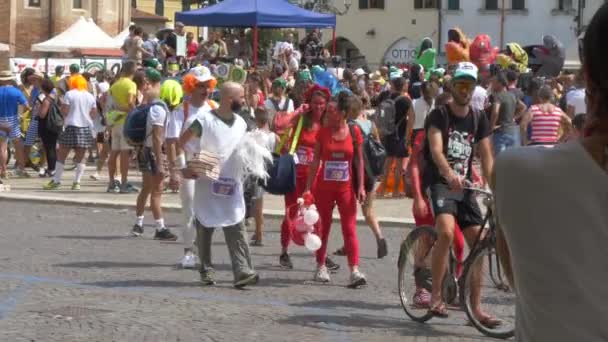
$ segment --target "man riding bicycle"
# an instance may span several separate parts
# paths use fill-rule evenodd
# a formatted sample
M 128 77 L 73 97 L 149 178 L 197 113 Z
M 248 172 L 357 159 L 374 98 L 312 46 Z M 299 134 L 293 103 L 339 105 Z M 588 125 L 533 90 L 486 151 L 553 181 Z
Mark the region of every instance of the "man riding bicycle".
M 436 109 L 429 114 L 425 126 L 427 141 L 424 152 L 426 166 L 424 172 L 424 183 L 429 192 L 429 196 L 435 217 L 435 224 L 438 236 L 432 256 L 432 284 L 431 303 L 429 313 L 437 317 L 446 318 L 448 314 L 447 308 L 442 298 L 442 281 L 447 269 L 450 245 L 453 240 L 456 223 L 461 227 L 468 245 L 472 246 L 478 237 L 483 219 L 479 206 L 471 191 L 464 190 L 466 183 L 472 180 L 473 145 L 477 145 L 482 164 L 482 168 L 486 181 L 494 164 L 490 139 L 491 131 L 487 117 L 472 108 L 470 104 L 477 80 L 478 71 L 476 66 L 468 62 L 458 63 L 453 79 L 453 101 L 447 105 Z M 480 303 L 480 269 L 476 273 L 479 281 L 475 281 L 471 291 L 471 300 L 474 314 L 482 324 L 489 326 L 497 326 L 501 322 L 481 311 Z

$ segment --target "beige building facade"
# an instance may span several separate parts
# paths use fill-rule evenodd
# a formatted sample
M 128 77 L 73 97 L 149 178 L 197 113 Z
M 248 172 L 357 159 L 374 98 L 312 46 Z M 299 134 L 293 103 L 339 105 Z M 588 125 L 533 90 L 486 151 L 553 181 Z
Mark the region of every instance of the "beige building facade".
M 131 13 L 130 1 L 126 0 L 0 0 L 0 18 L 4 19 L 4 29 L 0 31 L 0 42 L 8 44 L 10 48 L 9 56 L 26 57 L 37 56 L 30 51 L 31 45 L 45 41 L 60 33 L 70 26 L 80 17 L 89 17 L 110 36 L 115 36 L 129 25 Z
M 352 1 L 352 5 L 345 15 L 337 16 L 337 53 L 346 59 L 350 67 L 357 67 L 367 65 L 373 70 L 383 63 L 405 64 L 412 60 L 413 51 L 423 38 L 430 37 L 437 47 L 439 35 L 439 19 L 437 7 L 423 8 L 427 3 L 432 5 L 433 1 L 399 0 L 363 0 L 359 1 Z M 331 45 L 332 34 L 330 30 L 323 30 L 323 40 Z M 340 0 L 335 0 L 334 5 L 339 8 L 344 8 Z

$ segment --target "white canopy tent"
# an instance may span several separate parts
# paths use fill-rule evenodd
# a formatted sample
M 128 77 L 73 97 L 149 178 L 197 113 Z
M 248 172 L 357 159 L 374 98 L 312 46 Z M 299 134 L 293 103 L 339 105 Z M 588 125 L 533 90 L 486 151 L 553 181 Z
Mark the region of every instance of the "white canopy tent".
M 43 52 L 51 52 L 66 53 L 73 50 L 92 49 L 118 49 L 122 44 L 117 44 L 114 39 L 105 33 L 102 29 L 97 26 L 91 18 L 86 19 L 81 16 L 76 22 L 63 32 L 44 42 L 32 45 L 32 51 Z
M 1 43 L 0 44 L 0 52 L 6 52 L 10 50 L 10 49 L 9 45 Z

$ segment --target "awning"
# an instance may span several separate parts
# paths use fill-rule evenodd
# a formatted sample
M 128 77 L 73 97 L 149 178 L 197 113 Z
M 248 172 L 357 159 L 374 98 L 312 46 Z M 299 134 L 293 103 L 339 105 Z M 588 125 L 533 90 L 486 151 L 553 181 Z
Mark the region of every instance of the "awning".
M 118 44 L 89 18 L 80 17 L 76 22 L 63 32 L 44 42 L 32 45 L 32 51 L 45 52 L 50 52 L 67 53 L 74 50 L 91 49 L 119 49 L 122 44 Z

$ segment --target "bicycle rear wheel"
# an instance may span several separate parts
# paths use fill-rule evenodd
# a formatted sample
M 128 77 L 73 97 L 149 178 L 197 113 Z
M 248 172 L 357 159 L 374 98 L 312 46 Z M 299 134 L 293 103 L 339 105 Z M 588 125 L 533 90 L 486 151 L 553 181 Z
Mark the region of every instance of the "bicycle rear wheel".
M 418 322 L 425 322 L 434 317 L 428 313 L 429 307 L 426 298 L 430 303 L 431 281 L 431 259 L 433 247 L 437 237 L 433 227 L 425 226 L 414 229 L 406 238 L 402 243 L 398 263 L 398 286 L 400 299 L 404 310 L 411 319 Z M 424 295 L 420 294 L 426 292 Z
M 489 337 L 505 339 L 514 336 L 515 320 L 515 304 L 516 296 L 514 291 L 509 287 L 496 286 L 493 279 L 491 268 L 495 268 L 496 264 L 490 264 L 498 261 L 498 258 L 494 257 L 496 252 L 491 248 L 481 248 L 469 257 L 463 272 L 464 286 L 461 300 L 464 304 L 465 311 L 470 321 L 480 332 Z M 479 299 L 481 311 L 487 315 L 494 317 L 500 320 L 500 324 L 493 326 L 477 318 L 474 313 L 475 293 L 475 288 L 479 288 Z

